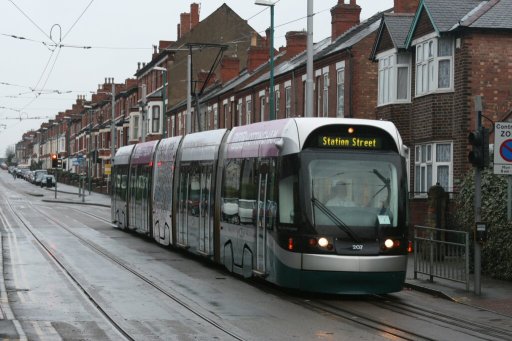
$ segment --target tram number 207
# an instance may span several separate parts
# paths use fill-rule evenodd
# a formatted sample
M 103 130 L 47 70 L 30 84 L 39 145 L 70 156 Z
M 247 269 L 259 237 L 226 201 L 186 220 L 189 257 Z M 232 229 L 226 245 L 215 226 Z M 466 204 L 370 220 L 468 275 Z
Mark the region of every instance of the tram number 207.
M 361 244 L 353 244 L 352 247 L 353 250 L 359 250 L 359 251 L 363 249 L 363 245 Z

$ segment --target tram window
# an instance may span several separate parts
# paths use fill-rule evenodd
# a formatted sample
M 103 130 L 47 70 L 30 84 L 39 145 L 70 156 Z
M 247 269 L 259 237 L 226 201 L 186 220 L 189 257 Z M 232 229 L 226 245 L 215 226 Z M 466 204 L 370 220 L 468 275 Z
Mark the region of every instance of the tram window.
M 255 169 L 255 163 L 253 159 L 245 159 L 243 162 L 242 172 L 241 189 L 240 198 L 248 200 L 257 200 L 257 181 Z
M 299 167 L 297 155 L 292 155 L 290 156 L 286 156 L 282 158 L 280 167 L 279 190 L 279 203 L 278 207 L 279 211 L 279 222 L 282 224 L 297 224 L 300 218 L 299 194 L 298 187 L 298 173 Z
M 221 220 L 225 222 L 239 222 L 239 209 L 240 189 L 241 177 L 240 179 L 241 169 L 241 160 L 237 159 L 228 160 L 224 169 L 222 188 L 222 199 L 221 208 L 222 212 L 221 216 Z

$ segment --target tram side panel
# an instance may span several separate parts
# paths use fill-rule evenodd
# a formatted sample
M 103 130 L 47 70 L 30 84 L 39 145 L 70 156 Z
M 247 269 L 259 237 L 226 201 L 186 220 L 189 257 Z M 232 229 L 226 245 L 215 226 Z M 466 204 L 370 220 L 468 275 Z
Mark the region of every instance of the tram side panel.
M 153 163 L 154 152 L 157 146 L 159 141 L 148 141 L 150 142 L 140 143 L 135 146 L 130 162 L 130 175 L 128 196 L 130 201 L 129 204 L 129 228 L 141 234 L 148 235 L 152 232 L 150 228 L 152 226 L 151 219 L 152 211 L 151 202 Z
M 134 145 L 120 147 L 115 156 L 112 174 L 113 181 L 112 182 L 112 201 L 111 208 L 112 222 L 116 224 L 118 228 L 125 229 L 128 227 L 128 210 L 129 198 L 128 193 L 129 167 L 130 159 L 134 146 Z
M 190 134 L 184 138 L 178 156 L 177 171 L 175 175 L 177 186 L 175 194 L 176 202 L 176 218 L 175 231 L 176 239 L 175 246 L 186 248 L 189 252 L 213 259 L 215 252 L 214 248 L 215 242 L 215 205 L 214 201 L 216 191 L 217 167 L 220 147 L 225 139 L 227 129 Z
M 174 187 L 173 183 L 174 179 L 176 158 L 179 146 L 182 140 L 181 136 L 161 140 L 156 150 L 153 170 L 152 193 L 152 205 L 153 209 L 152 224 L 152 234 L 155 241 L 160 244 L 168 246 L 174 242 L 172 231 L 173 221 L 173 197 Z
M 227 146 L 222 177 L 220 224 L 220 261 L 227 269 L 245 277 L 260 276 L 272 281 L 276 278 L 275 267 L 273 258 L 275 245 L 277 206 L 276 175 L 279 147 L 283 141 L 281 138 L 283 129 L 294 125 L 291 120 L 283 120 L 275 122 L 258 124 L 237 128 L 233 131 Z

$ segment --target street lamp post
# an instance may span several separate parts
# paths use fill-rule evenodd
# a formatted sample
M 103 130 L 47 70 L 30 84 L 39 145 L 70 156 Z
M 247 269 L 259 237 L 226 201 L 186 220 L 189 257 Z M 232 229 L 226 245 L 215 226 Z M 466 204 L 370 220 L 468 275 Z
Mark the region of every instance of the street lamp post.
M 256 0 L 255 3 L 257 5 L 266 6 L 270 7 L 271 16 L 270 35 L 270 76 L 269 99 L 269 107 L 270 105 L 269 117 L 270 121 L 275 119 L 274 90 L 274 10 L 275 2 L 268 0 Z
M 166 89 L 167 73 L 167 69 L 163 67 L 159 67 L 157 66 L 152 69 L 159 71 L 162 71 L 163 77 L 163 86 L 162 95 L 163 107 L 162 105 L 163 111 L 163 119 L 162 134 L 162 138 L 166 138 L 166 129 L 167 127 L 166 112 L 167 114 L 165 100 L 166 102 Z

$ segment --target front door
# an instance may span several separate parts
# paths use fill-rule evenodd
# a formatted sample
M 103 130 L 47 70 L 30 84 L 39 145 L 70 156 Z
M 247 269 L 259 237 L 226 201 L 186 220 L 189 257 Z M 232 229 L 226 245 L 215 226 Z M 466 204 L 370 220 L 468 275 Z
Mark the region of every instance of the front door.
M 264 160 L 260 162 L 258 172 L 258 186 L 256 210 L 256 271 L 262 274 L 266 273 L 266 239 L 267 235 L 266 223 L 267 219 L 266 215 L 267 209 L 266 209 L 268 185 L 268 172 L 269 162 Z

